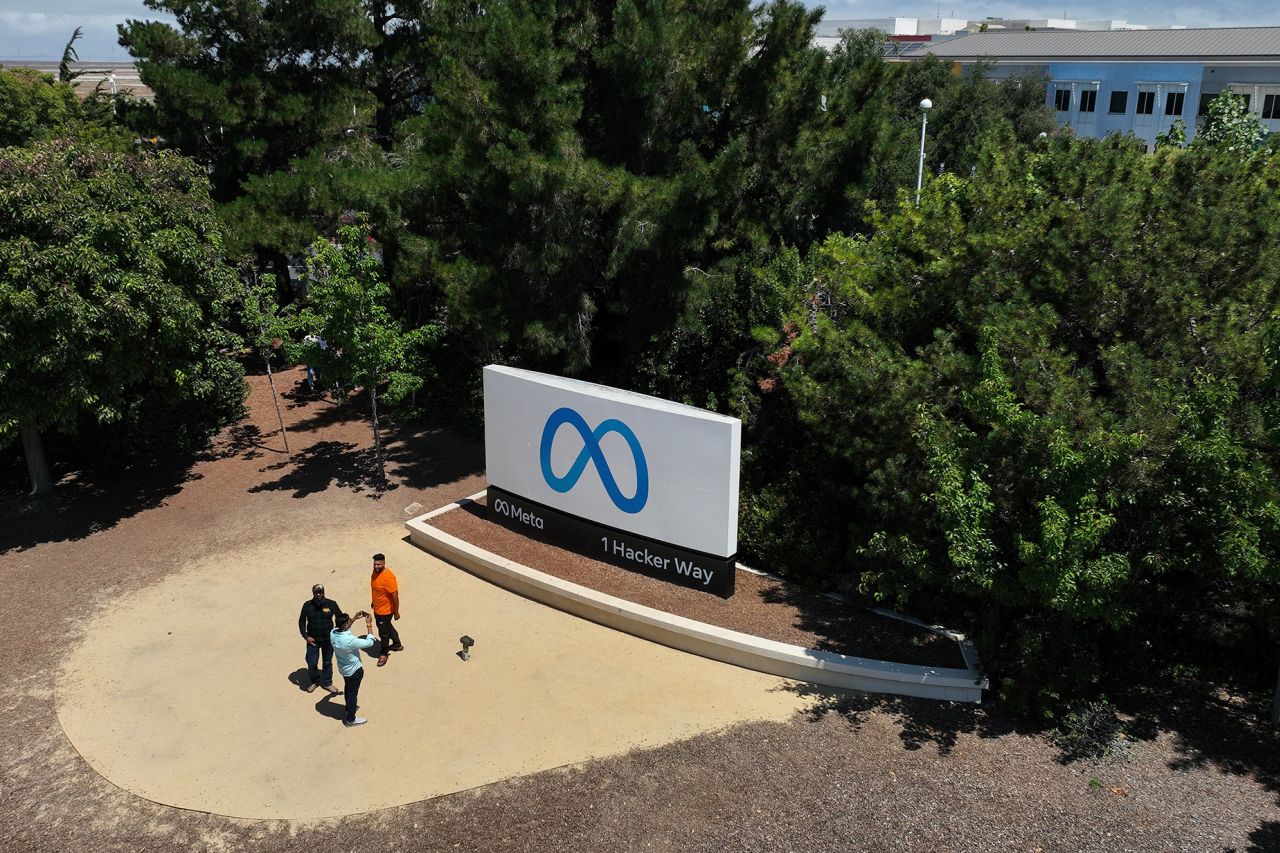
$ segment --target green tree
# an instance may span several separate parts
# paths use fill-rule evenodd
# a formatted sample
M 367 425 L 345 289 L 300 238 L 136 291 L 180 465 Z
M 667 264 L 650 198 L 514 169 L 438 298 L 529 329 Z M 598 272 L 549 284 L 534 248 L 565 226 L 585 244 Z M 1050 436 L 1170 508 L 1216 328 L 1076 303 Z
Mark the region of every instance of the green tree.
M 1155 145 L 1157 149 L 1165 147 L 1184 147 L 1187 143 L 1187 130 L 1185 122 L 1181 118 L 1177 118 L 1172 124 L 1167 132 L 1163 133 L 1157 134 Z
M 1267 134 L 1258 115 L 1250 111 L 1244 97 L 1227 90 L 1223 91 L 1209 102 L 1207 114 L 1195 140 L 1204 144 L 1220 146 L 1234 152 L 1247 152 L 1256 147 Z
M 137 59 L 141 79 L 156 92 L 154 109 L 134 117 L 141 131 L 158 132 L 185 153 L 210 167 L 215 198 L 223 202 L 237 197 L 243 180 L 284 168 L 291 159 L 373 124 L 378 138 L 389 147 L 392 127 L 426 98 L 419 69 L 420 47 L 428 34 L 421 25 L 425 4 L 417 0 L 388 3 L 380 0 L 324 0 L 303 4 L 280 0 L 249 3 L 187 0 L 147 0 L 147 7 L 175 16 L 177 27 L 162 22 L 129 20 L 119 27 L 121 44 Z
M 274 0 L 262 3 L 200 2 L 193 0 L 149 0 L 147 7 L 174 15 L 178 28 L 162 22 L 129 20 L 119 28 L 121 44 L 137 59 L 140 78 L 156 92 L 154 109 L 136 114 L 139 130 L 159 133 L 180 150 L 210 168 L 214 197 L 221 201 L 235 197 L 244 178 L 286 166 L 290 158 L 306 153 L 320 140 L 340 137 L 366 99 L 347 69 L 359 47 L 355 0 L 330 0 L 302 5 Z
M 72 83 L 84 74 L 84 70 L 76 70 L 72 68 L 72 63 L 79 61 L 78 53 L 74 46 L 75 42 L 82 37 L 82 28 L 78 26 L 65 46 L 59 66 L 58 81 L 64 83 Z
M 165 431 L 176 440 L 191 442 L 203 437 L 240 412 L 245 390 L 239 366 L 219 351 L 235 342 L 223 323 L 228 302 L 235 298 L 235 277 L 220 259 L 220 239 L 202 172 L 194 163 L 170 153 L 153 156 L 122 155 L 82 141 L 39 142 L 29 149 L 0 148 L 0 384 L 6 390 L 0 402 L 0 445 L 22 438 L 34 492 L 47 492 L 52 485 L 39 438 L 43 430 L 73 431 L 84 421 L 140 427 Z
M 926 143 L 926 167 L 930 172 L 945 171 L 965 176 L 977 165 L 979 154 L 990 134 L 1005 134 L 1023 145 L 1032 142 L 1043 132 L 1054 132 L 1055 118 L 1045 102 L 1046 77 L 1035 74 L 1018 75 L 997 81 L 989 78 L 990 64 L 981 61 L 962 75 L 956 75 L 949 64 L 935 57 L 930 56 L 902 64 L 890 103 L 896 120 L 914 129 L 912 153 L 918 144 L 920 120 L 919 101 L 926 97 L 933 101 Z M 880 197 L 882 203 L 891 199 Z
M 385 479 L 385 466 L 378 411 L 379 388 L 384 385 L 383 398 L 392 404 L 415 392 L 423 379 L 404 370 L 414 347 L 428 345 L 437 330 L 427 325 L 407 334 L 388 309 L 390 290 L 382 278 L 381 262 L 367 224 L 339 227 L 335 243 L 321 237 L 312 244 L 307 261 L 308 293 L 298 320 L 301 330 L 323 338 L 328 346 L 308 345 L 299 350 L 308 364 L 315 364 L 327 383 L 331 381 L 346 389 L 362 388 L 369 394 L 376 456 L 381 476 Z
M 0 68 L 0 147 L 29 145 L 32 141 L 68 137 L 75 137 L 100 147 L 123 153 L 132 149 L 131 135 L 115 122 L 110 101 L 98 95 L 91 95 L 83 101 L 78 98 L 72 85 L 35 70 L 23 68 Z
M 447 313 L 456 339 L 479 363 L 497 358 L 555 369 L 621 369 L 680 308 L 689 261 L 717 260 L 735 247 L 730 214 L 748 199 L 756 212 L 783 220 L 755 196 L 778 191 L 766 168 L 743 172 L 748 147 L 766 156 L 799 126 L 786 117 L 760 122 L 779 101 L 777 85 L 798 75 L 808 80 L 809 99 L 790 108 L 787 116 L 817 113 L 816 80 L 824 54 L 809 45 L 812 14 L 784 3 L 754 19 L 748 4 L 595 4 L 517 2 L 477 12 L 465 2 L 436 5 L 424 115 L 400 123 L 396 149 L 386 153 L 360 138 L 322 146 L 284 170 L 246 182 L 247 194 L 227 215 L 245 224 L 236 230 L 287 254 L 299 234 L 328 226 L 348 207 L 368 210 L 384 251 L 388 276 L 413 322 Z M 742 215 L 745 245 L 761 230 Z M 797 187 L 806 176 L 797 169 L 789 179 Z M 830 172 L 834 180 L 848 180 L 846 170 Z
M 889 205 L 914 176 L 918 89 L 926 84 L 939 104 L 931 162 L 965 170 L 983 133 L 1010 128 L 1017 139 L 1034 137 L 1046 115 L 1041 87 L 954 77 L 939 63 L 887 63 L 881 33 L 850 33 L 831 54 L 812 44 L 819 13 L 787 0 L 754 6 L 745 0 L 525 0 L 480 7 L 466 0 L 368 5 L 326 0 L 314 25 L 275 1 L 252 6 L 163 1 L 178 16 L 181 33 L 156 25 L 129 24 L 125 33 L 157 95 L 157 110 L 180 148 L 228 173 L 216 178 L 233 249 L 273 260 L 275 271 L 350 210 L 364 210 L 379 240 L 394 309 L 411 327 L 442 320 L 449 344 L 434 352 L 459 359 L 462 369 L 439 372 L 477 377 L 476 365 L 496 361 L 593 376 L 703 403 L 724 398 L 740 353 L 754 347 L 751 313 L 765 302 L 751 268 L 788 244 L 806 248 L 831 230 L 865 230 L 867 198 Z M 323 55 L 329 91 L 346 90 L 359 115 L 349 134 L 323 120 L 326 110 L 307 101 L 321 84 L 300 67 Z M 308 115 L 290 117 L 275 105 L 297 86 Z M 229 141 L 248 139 L 262 157 L 221 156 Z M 247 80 L 269 95 L 240 108 Z M 256 53 L 238 46 L 252 34 Z
M 1274 145 L 1246 155 L 1206 145 L 1146 154 L 1134 140 L 1057 138 L 1029 149 L 995 140 L 983 153 L 972 181 L 948 175 L 932 182 L 918 211 L 907 205 L 876 215 L 868 238 L 833 237 L 807 255 L 787 254 L 760 272 L 787 305 L 764 336 L 768 355 L 746 372 L 744 462 L 743 546 L 797 577 L 850 570 L 867 593 L 929 615 L 970 619 L 1005 699 L 1024 712 L 1044 713 L 1093 688 L 1108 670 L 1107 646 L 1146 642 L 1185 650 L 1228 617 L 1237 632 L 1277 630 L 1267 613 L 1280 591 L 1280 479 L 1275 463 L 1274 306 L 1280 287 L 1275 252 L 1280 205 L 1270 190 L 1279 168 Z
M 71 86 L 54 80 L 52 76 L 27 68 L 0 68 L 0 147 L 25 145 L 33 140 L 46 137 L 57 130 L 71 127 L 79 117 L 79 103 Z
M 707 390 L 704 382 L 680 380 L 681 364 L 707 364 L 705 375 L 720 391 L 726 377 L 719 360 L 700 360 L 696 317 L 710 313 L 731 322 L 738 310 L 704 304 L 708 297 L 750 301 L 742 259 L 859 220 L 862 203 L 886 159 L 895 159 L 879 111 L 883 81 L 892 74 L 875 40 L 853 41 L 835 63 L 811 44 L 816 15 L 798 4 L 625 3 L 512 3 L 469 21 L 442 60 L 424 116 L 403 124 L 403 137 L 416 145 L 406 158 L 431 163 L 415 170 L 424 180 L 404 197 L 412 253 L 397 254 L 391 275 L 398 282 L 400 259 L 425 260 L 429 299 L 438 293 L 452 329 L 477 361 L 506 361 L 636 384 L 635 364 L 645 359 L 651 380 Z

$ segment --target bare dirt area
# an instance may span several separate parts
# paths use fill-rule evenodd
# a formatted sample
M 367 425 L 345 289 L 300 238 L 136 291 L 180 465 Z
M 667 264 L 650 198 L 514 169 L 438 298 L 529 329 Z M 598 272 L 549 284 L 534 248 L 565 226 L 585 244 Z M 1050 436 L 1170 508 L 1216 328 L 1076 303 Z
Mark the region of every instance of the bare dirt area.
M 878 615 L 758 574 L 738 570 L 734 595 L 728 599 L 663 582 L 527 538 L 488 519 L 486 501 L 482 498 L 431 519 L 431 525 L 491 552 L 586 587 L 679 616 L 781 642 L 848 655 L 918 665 L 965 669 L 965 663 L 956 642 L 926 629 Z
M 56 496 L 35 505 L 19 497 L 20 479 L 10 477 L 0 509 L 0 578 L 12 639 L 3 694 L 6 755 L 0 774 L 0 851 L 224 851 L 565 850 L 1267 851 L 1280 849 L 1280 750 L 1275 732 L 1260 723 L 1266 698 L 1205 691 L 1153 694 L 1133 723 L 1140 738 L 1129 761 L 1068 764 L 1042 735 L 1017 729 L 994 706 L 972 707 L 798 689 L 810 708 L 785 722 L 757 722 L 358 816 L 319 822 L 232 819 L 156 804 L 114 786 L 83 761 L 60 728 L 54 705 L 57 677 L 91 620 L 120 598 L 151 587 L 193 561 L 260 547 L 289 531 L 361 529 L 402 521 L 405 505 L 439 506 L 483 488 L 480 446 L 446 429 L 389 427 L 388 489 L 369 473 L 371 433 L 363 400 L 340 406 L 291 392 L 285 402 L 293 458 L 284 455 L 264 376 L 252 376 L 251 417 L 221 435 L 208 453 L 188 466 L 120 473 L 68 472 Z M 240 670 L 251 662 L 260 634 L 294 631 L 295 613 L 285 613 L 275 625 L 228 623 L 223 630 L 245 634 L 242 653 L 188 674 L 190 689 L 212 705 L 252 704 L 265 717 L 276 710 L 244 690 Z M 387 763 L 371 753 L 330 778 L 281 777 L 301 788 L 357 786 Z M 273 566 L 268 558 L 256 573 L 261 585 L 273 584 Z M 124 718 L 114 722 L 146 738 L 145 726 Z M 300 371 L 278 377 L 292 390 Z M 173 600 L 174 611 L 195 605 Z M 239 594 L 259 595 L 252 583 Z

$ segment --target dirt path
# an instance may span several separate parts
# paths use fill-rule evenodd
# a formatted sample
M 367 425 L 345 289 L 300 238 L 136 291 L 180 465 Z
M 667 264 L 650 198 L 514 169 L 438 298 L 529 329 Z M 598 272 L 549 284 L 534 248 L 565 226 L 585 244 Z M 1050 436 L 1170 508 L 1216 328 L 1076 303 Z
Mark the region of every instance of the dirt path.
M 0 503 L 0 578 L 12 639 L 3 693 L 5 760 L 0 771 L 0 851 L 282 850 L 877 850 L 1206 851 L 1280 850 L 1280 769 L 1275 734 L 1232 726 L 1152 730 L 1130 762 L 1099 766 L 1063 765 L 1043 738 L 1018 732 L 990 709 L 814 694 L 815 710 L 783 722 L 759 722 L 363 815 L 318 823 L 232 819 L 158 805 L 109 783 L 80 757 L 62 730 L 55 709 L 55 685 L 95 621 L 116 605 L 170 584 L 181 568 L 236 552 L 265 549 L 260 578 L 272 580 L 271 543 L 296 531 L 356 529 L 398 524 L 410 502 L 432 507 L 481 489 L 482 454 L 476 445 L 446 431 L 405 431 L 391 448 L 392 491 L 377 492 L 365 471 L 370 429 L 361 411 L 299 398 L 288 403 L 296 458 L 284 460 L 264 380 L 253 376 L 253 418 L 220 438 L 213 454 L 179 476 L 142 473 L 110 483 L 86 474 L 38 510 L 15 498 Z M 213 704 L 235 699 L 242 685 L 237 657 L 228 655 L 207 671 L 191 672 L 191 687 Z M 393 760 L 377 751 L 345 776 L 322 778 L 286 773 L 280 783 L 302 790 L 352 790 Z M 138 614 L 138 630 L 182 617 L 182 604 L 155 602 L 155 618 Z M 1216 721 L 1243 712 L 1225 699 L 1212 709 Z M 265 634 L 292 626 L 249 624 L 231 629 Z M 245 597 L 262 596 L 263 590 L 246 580 Z M 139 725 L 120 711 L 119 727 Z M 93 696 L 92 671 L 82 689 Z

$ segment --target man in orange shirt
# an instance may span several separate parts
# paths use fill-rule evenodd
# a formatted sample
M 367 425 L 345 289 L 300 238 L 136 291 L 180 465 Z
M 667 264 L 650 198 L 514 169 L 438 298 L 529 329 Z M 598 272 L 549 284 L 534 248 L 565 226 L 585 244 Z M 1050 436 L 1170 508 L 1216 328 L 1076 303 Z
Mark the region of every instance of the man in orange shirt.
M 373 556 L 373 569 L 371 579 L 371 603 L 382 644 L 377 666 L 385 666 L 391 651 L 404 651 L 399 637 L 392 620 L 399 620 L 400 613 L 397 577 L 386 567 L 385 554 L 379 553 Z

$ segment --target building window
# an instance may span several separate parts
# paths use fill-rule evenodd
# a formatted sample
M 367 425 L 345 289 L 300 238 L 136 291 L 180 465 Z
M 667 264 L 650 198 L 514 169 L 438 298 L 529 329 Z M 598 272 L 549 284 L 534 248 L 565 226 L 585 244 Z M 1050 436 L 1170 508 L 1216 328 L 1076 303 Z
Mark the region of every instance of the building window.
M 1096 110 L 1097 90 L 1089 89 L 1081 91 L 1080 100 L 1079 112 L 1084 113 L 1094 113 Z
M 1197 113 L 1197 117 L 1203 117 L 1208 115 L 1208 107 L 1212 100 L 1217 97 L 1218 93 L 1202 93 L 1199 98 Z
M 1142 115 L 1150 115 L 1154 113 L 1154 108 L 1156 93 L 1153 91 L 1139 91 L 1137 97 L 1135 114 Z
M 1071 103 L 1071 92 L 1069 88 L 1067 89 L 1056 89 L 1054 95 L 1054 101 L 1056 110 L 1060 112 L 1069 112 Z
M 1165 111 L 1165 115 L 1181 116 L 1184 108 L 1185 92 L 1169 92 L 1166 97 Z
M 1261 117 L 1268 120 L 1280 119 L 1280 95 L 1269 94 L 1264 96 Z
M 1124 114 L 1127 110 L 1127 91 L 1111 91 L 1110 98 L 1109 113 L 1114 114 Z

